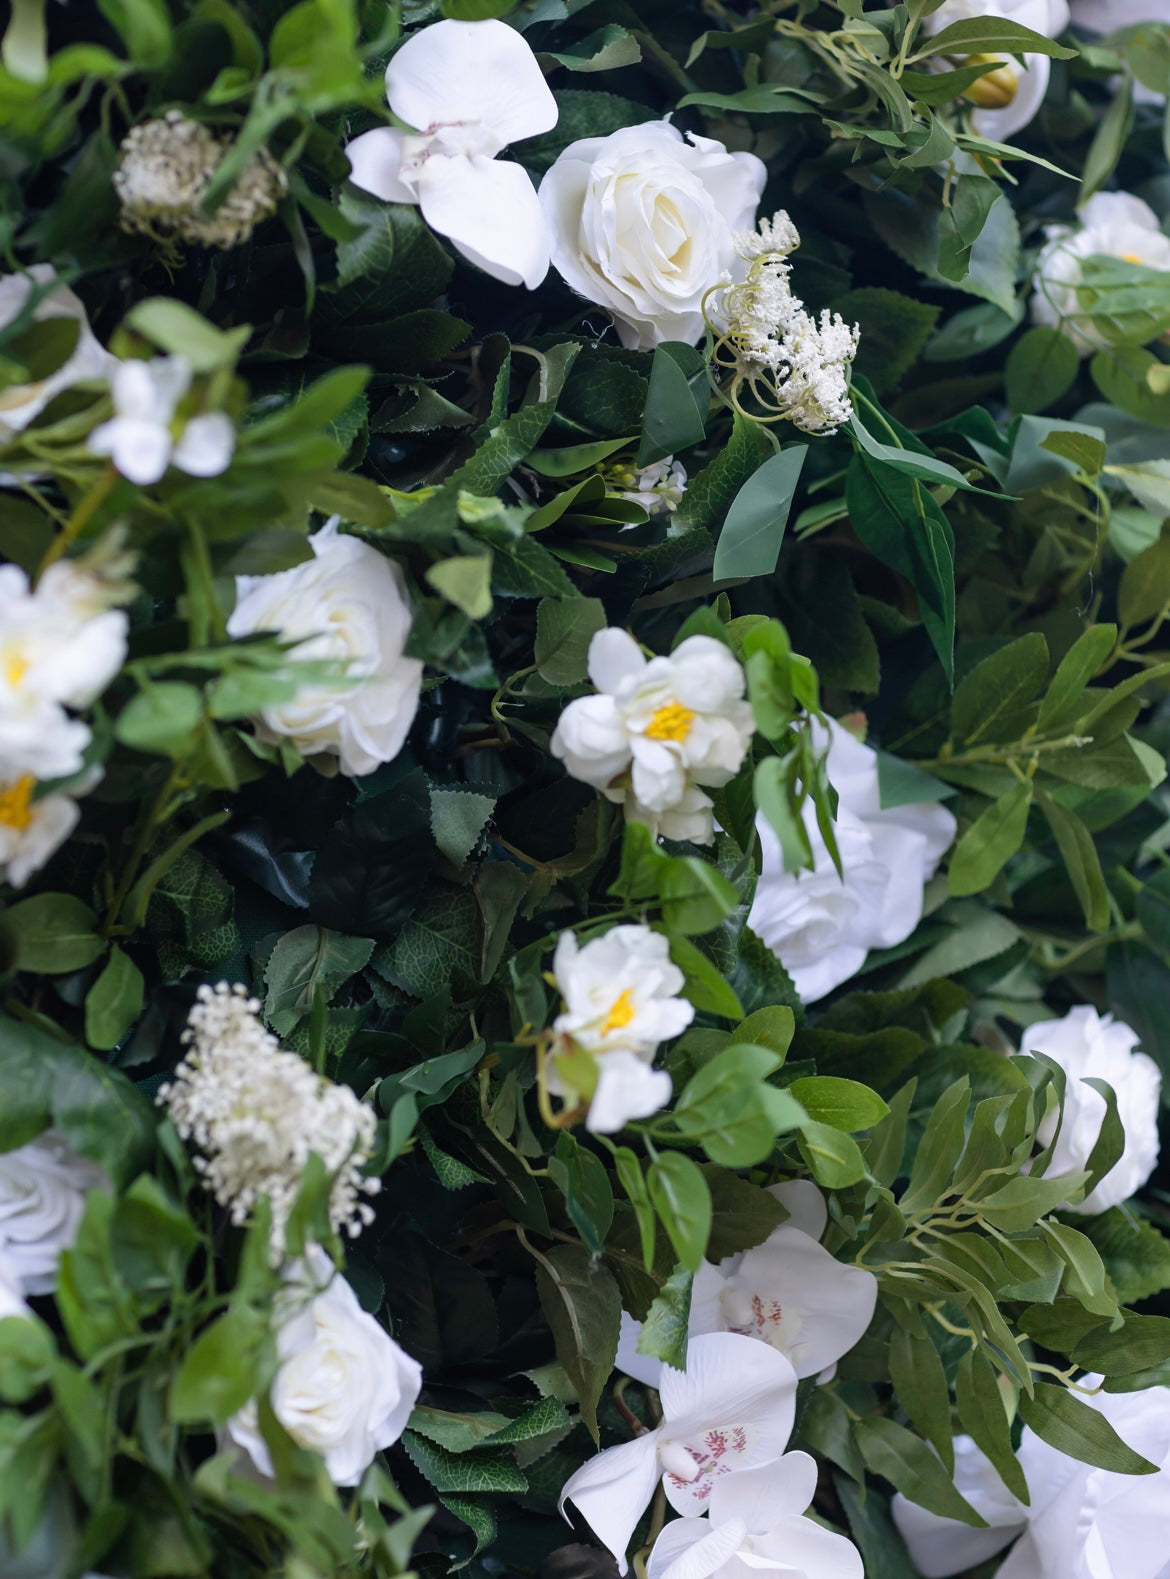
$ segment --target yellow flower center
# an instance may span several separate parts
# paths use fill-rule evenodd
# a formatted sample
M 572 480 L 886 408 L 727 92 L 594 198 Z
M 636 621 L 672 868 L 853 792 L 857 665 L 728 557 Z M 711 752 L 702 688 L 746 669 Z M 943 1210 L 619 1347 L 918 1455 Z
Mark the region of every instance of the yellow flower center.
M 1141 266 L 1143 260 L 1136 253 L 1124 253 L 1120 255 L 1122 261 L 1126 261 L 1132 264 Z
M 658 709 L 645 729 L 645 734 L 648 738 L 681 742 L 686 740 L 696 715 L 693 711 L 676 702 L 672 702 Z
M 4 669 L 5 679 L 9 685 L 14 687 L 20 683 L 30 667 L 28 660 L 18 653 L 11 653 L 5 658 Z
M 636 1011 L 632 1002 L 633 988 L 626 988 L 612 1005 L 608 1015 L 601 1028 L 602 1035 L 606 1035 L 613 1031 L 625 1028 L 634 1019 Z
M 23 833 L 32 821 L 31 798 L 37 780 L 31 775 L 25 774 L 12 783 L 0 787 L 0 825 Z

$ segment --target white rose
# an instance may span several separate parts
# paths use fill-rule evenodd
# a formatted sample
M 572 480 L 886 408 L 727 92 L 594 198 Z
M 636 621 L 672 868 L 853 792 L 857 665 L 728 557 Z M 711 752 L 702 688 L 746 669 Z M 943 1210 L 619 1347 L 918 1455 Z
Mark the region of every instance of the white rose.
M 411 611 L 400 566 L 354 536 L 340 535 L 335 517 L 310 539 L 315 559 L 275 575 L 236 577 L 237 603 L 226 629 L 235 639 L 259 631 L 270 631 L 293 643 L 296 659 L 333 661 L 344 669 L 338 682 L 305 684 L 292 701 L 262 710 L 256 732 L 267 742 L 288 738 L 306 755 L 325 753 L 337 755 L 342 773 L 360 776 L 393 759 L 401 749 L 417 709 L 424 664 L 403 654 L 411 626 Z
M 1104 1097 L 1084 1081 L 1091 1078 L 1103 1080 L 1113 1088 L 1126 1141 L 1122 1156 L 1086 1199 L 1065 1209 L 1082 1214 L 1098 1214 L 1128 1199 L 1146 1182 L 1156 1165 L 1159 1151 L 1158 1118 L 1161 1077 L 1158 1067 L 1148 1055 L 1135 1051 L 1139 1037 L 1130 1027 L 1087 1006 L 1077 1006 L 1059 1020 L 1042 1022 L 1029 1027 L 1022 1037 L 1021 1052 L 1042 1052 L 1063 1067 L 1067 1077 L 1063 1123 L 1046 1177 L 1055 1178 L 1084 1171 L 1107 1111 Z M 1041 1146 L 1048 1147 L 1056 1131 L 1057 1115 L 1053 1111 L 1041 1124 L 1036 1135 Z
M 1092 256 L 1112 257 L 1154 269 L 1170 270 L 1170 239 L 1164 234 L 1154 211 L 1141 199 L 1123 192 L 1096 193 L 1079 211 L 1080 227 L 1046 226 L 1047 243 L 1038 256 L 1033 277 L 1034 293 L 1031 300 L 1031 316 L 1037 324 L 1060 329 L 1084 357 L 1112 343 L 1107 327 L 1089 315 L 1089 308 L 1100 314 L 1107 312 L 1107 302 L 1082 302 L 1079 287 L 1083 279 L 1082 260 Z
M 109 1189 L 109 1182 L 99 1166 L 75 1154 L 55 1131 L 47 1131 L 34 1141 L 0 1156 L 0 1252 L 28 1295 L 50 1293 L 55 1286 L 60 1255 L 74 1243 L 90 1189 Z
M 977 134 L 992 141 L 1005 142 L 1034 118 L 1044 99 L 1050 78 L 1051 62 L 1048 56 L 1030 53 L 1023 56 L 1023 64 L 1008 54 L 997 71 L 975 81 L 966 97 L 977 106 L 971 114 L 972 127 Z M 924 23 L 924 31 L 931 36 L 960 21 L 997 16 L 1026 27 L 1053 40 L 1070 24 L 1067 0 L 997 0 L 993 6 L 982 0 L 946 0 Z M 994 59 L 1005 53 L 997 50 Z
M 67 796 L 54 794 L 33 800 L 36 779 L 28 773 L 12 781 L 0 783 L 0 878 L 15 888 L 21 888 L 31 875 L 40 869 L 64 842 L 76 825 L 80 814 L 76 803 Z
M 869 949 L 891 947 L 907 938 L 921 920 L 924 888 L 956 834 L 954 815 L 936 803 L 914 803 L 885 809 L 881 807 L 876 753 L 832 720 L 827 733 L 814 724 L 817 747 L 828 746 L 826 772 L 840 799 L 835 829 L 844 876 L 839 877 L 818 828 L 811 799 L 804 804 L 803 819 L 815 859 L 815 867 L 792 874 L 784 869 L 779 841 L 764 817 L 756 818 L 762 849 L 762 868 L 748 923 L 773 951 L 791 975 L 803 1002 L 818 1000 L 860 970 Z
M 542 180 L 539 196 L 550 228 L 552 263 L 574 290 L 611 313 L 624 346 L 645 349 L 667 340 L 693 343 L 703 334 L 702 298 L 726 272 L 741 268 L 733 233 L 751 230 L 767 173 L 762 162 L 750 153 L 729 153 L 720 141 L 680 132 L 665 119 L 621 129 L 605 137 L 580 139 L 566 147 Z
M 745 680 L 741 666 L 724 643 L 706 636 L 687 637 L 669 656 L 646 657 L 628 632 L 612 627 L 596 633 L 589 646 L 588 673 L 599 695 L 572 700 L 563 711 L 550 743 L 551 752 L 563 761 L 570 775 L 599 789 L 612 803 L 625 805 L 627 819 L 646 823 L 657 836 L 708 843 L 713 839 L 713 805 L 700 787 L 720 787 L 734 778 L 747 752 L 755 725 L 750 705 L 744 700 Z
M 4 1253 L 0 1250 L 0 1320 L 8 1318 L 31 1318 L 32 1314 L 24 1300 L 21 1280 L 16 1270 Z
M 310 1246 L 306 1262 L 295 1263 L 287 1270 L 288 1291 L 278 1300 L 276 1344 L 280 1365 L 269 1392 L 274 1414 L 295 1442 L 322 1455 L 329 1478 L 338 1486 L 356 1485 L 376 1454 L 400 1438 L 421 1389 L 422 1367 L 401 1349 L 374 1317 L 363 1311 L 353 1290 L 319 1246 Z M 273 1475 L 271 1456 L 260 1432 L 255 1402 L 250 1403 L 227 1423 L 226 1434 L 250 1459 L 261 1475 Z
M 112 360 L 90 330 L 84 305 L 71 289 L 60 284 L 39 301 L 32 314 L 34 323 L 59 318 L 71 318 L 79 321 L 80 333 L 74 350 L 59 368 L 46 378 L 34 383 L 10 386 L 0 390 L 0 444 L 7 443 L 33 420 L 56 395 L 82 381 L 104 379 Z M 30 266 L 27 273 L 0 276 L 0 328 L 7 327 L 21 314 L 33 288 L 46 286 L 56 279 L 56 272 L 48 263 Z

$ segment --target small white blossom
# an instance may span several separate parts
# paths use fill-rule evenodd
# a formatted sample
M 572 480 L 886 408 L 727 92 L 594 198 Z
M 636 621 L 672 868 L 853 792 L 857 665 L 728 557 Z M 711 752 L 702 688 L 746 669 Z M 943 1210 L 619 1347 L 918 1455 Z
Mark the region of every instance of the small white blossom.
M 266 149 L 260 149 L 245 165 L 237 181 L 213 215 L 205 214 L 202 205 L 208 186 L 232 141 L 173 109 L 163 117 L 133 127 L 121 144 L 119 165 L 112 180 L 121 204 L 121 228 L 165 242 L 172 238 L 187 244 L 225 249 L 235 247 L 248 238 L 258 223 L 272 215 L 288 188 L 285 172 Z
M 627 465 L 610 467 L 605 474 L 608 486 L 618 492 L 618 496 L 632 503 L 642 506 L 650 515 L 675 512 L 686 490 L 687 474 L 683 464 L 670 455 L 661 460 L 641 468 Z
M 214 989 L 201 986 L 183 1038 L 189 1049 L 176 1071 L 174 1081 L 160 1090 L 157 1100 L 166 1106 L 182 1139 L 192 1140 L 204 1155 L 195 1158 L 195 1166 L 219 1203 L 230 1208 L 233 1223 L 243 1224 L 260 1198 L 268 1197 L 272 1209 L 271 1255 L 275 1264 L 283 1258 L 286 1227 L 311 1154 L 316 1154 L 334 1179 L 329 1205 L 331 1227 L 355 1237 L 373 1218 L 372 1208 L 360 1197 L 377 1193 L 381 1181 L 361 1177 L 373 1149 L 377 1125 L 374 1112 L 349 1089 L 317 1075 L 299 1055 L 284 1050 L 258 1019 L 260 1005 L 240 987 L 221 983 Z
M 112 359 L 95 337 L 89 325 L 84 305 L 74 292 L 65 285 L 58 285 L 41 297 L 32 313 L 33 323 L 71 317 L 79 323 L 78 340 L 71 355 L 49 376 L 29 384 L 10 385 L 0 390 L 0 443 L 6 443 L 33 421 L 54 397 L 79 382 L 104 378 Z M 34 288 L 50 286 L 58 276 L 50 264 L 35 264 L 25 273 L 0 276 L 0 327 L 6 328 L 21 315 Z
M 160 481 L 170 464 L 189 475 L 204 477 L 218 476 L 229 467 L 235 447 L 235 428 L 229 416 L 221 411 L 180 415 L 180 405 L 191 389 L 193 369 L 182 356 L 120 362 L 109 380 L 116 416 L 99 426 L 89 435 L 88 446 L 93 454 L 110 456 L 119 472 L 130 481 L 142 487 Z
M 51 794 L 34 800 L 37 781 L 31 774 L 23 774 L 9 782 L 0 781 L 0 879 L 15 888 L 21 888 L 29 877 L 47 862 L 73 830 L 80 816 L 76 803 L 66 795 Z
M 109 1189 L 109 1180 L 98 1165 L 76 1154 L 56 1131 L 49 1130 L 25 1145 L 0 1156 L 0 1253 L 9 1271 L 17 1277 L 25 1294 L 47 1294 L 55 1288 L 60 1254 L 73 1246 L 84 1213 L 88 1191 L 96 1188 Z

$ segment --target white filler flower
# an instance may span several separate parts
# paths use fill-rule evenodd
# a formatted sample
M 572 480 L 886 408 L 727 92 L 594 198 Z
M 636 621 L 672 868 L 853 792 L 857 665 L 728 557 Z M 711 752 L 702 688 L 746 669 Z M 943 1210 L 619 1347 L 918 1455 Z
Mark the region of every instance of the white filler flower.
M 336 516 L 310 539 L 314 559 L 274 575 L 236 577 L 236 605 L 226 628 L 235 639 L 260 631 L 271 631 L 293 645 L 292 658 L 334 662 L 340 671 L 336 681 L 306 683 L 292 700 L 263 710 L 257 721 L 257 734 L 268 742 L 290 739 L 304 755 L 328 754 L 337 756 L 342 773 L 360 776 L 393 759 L 400 752 L 417 709 L 424 664 L 403 654 L 412 624 L 403 573 L 396 563 L 354 536 L 339 534 Z
M 998 50 L 991 58 L 1004 60 L 997 70 L 977 80 L 963 97 L 976 106 L 970 120 L 975 133 L 992 141 L 1004 142 L 1021 130 L 1035 117 L 1047 92 L 1052 62 L 1048 56 L 1028 53 L 1023 56 L 1023 65 L 1014 57 Z M 933 35 L 960 21 L 999 16 L 1054 40 L 1069 24 L 1068 0 L 998 0 L 991 6 L 984 0 L 947 0 L 924 21 L 924 31 Z
M 621 1573 L 627 1572 L 626 1549 L 641 1514 L 661 1480 L 670 1506 L 685 1516 L 698 1516 L 708 1508 L 714 1487 L 726 1475 L 775 1461 L 783 1454 L 794 1424 L 796 1376 L 789 1362 L 776 1351 L 734 1334 L 720 1333 L 699 1337 L 689 1344 L 686 1372 L 665 1369 L 660 1382 L 661 1422 L 654 1430 L 595 1456 L 572 1475 L 561 1492 L 560 1506 L 571 1500 L 616 1559 Z
M 495 158 L 508 144 L 552 130 L 559 111 L 529 44 L 512 28 L 498 20 L 464 22 L 447 18 L 418 31 L 393 55 L 386 69 L 387 100 L 395 116 L 415 130 L 380 127 L 359 136 L 346 146 L 353 184 L 384 200 L 418 205 L 427 223 L 488 274 L 508 284 L 536 288 L 550 265 L 547 229 L 533 185 L 523 166 Z
M 754 727 L 752 709 L 744 697 L 746 679 L 739 663 L 723 643 L 709 636 L 689 636 L 670 654 L 647 659 L 628 632 L 611 626 L 591 638 L 587 672 L 599 695 L 571 700 L 561 715 L 549 746 L 571 776 L 594 786 L 615 804 L 624 805 L 628 820 L 645 822 L 656 835 L 708 844 L 713 838 L 713 807 L 702 787 L 720 787 L 734 778 L 748 750 Z
M 711 1493 L 708 1518 L 684 1518 L 665 1525 L 646 1563 L 649 1579 L 752 1579 L 755 1575 L 780 1574 L 785 1579 L 865 1579 L 862 1558 L 853 1542 L 803 1516 L 813 1500 L 817 1484 L 817 1463 L 811 1456 L 800 1451 L 786 1454 L 775 1462 L 716 1481 Z
M 75 319 L 79 326 L 79 335 L 73 351 L 53 373 L 35 383 L 10 385 L 0 389 L 0 444 L 8 442 L 32 421 L 56 395 L 82 381 L 104 379 L 112 359 L 92 334 L 83 303 L 68 286 L 58 285 L 39 300 L 32 313 L 33 323 L 62 318 Z M 6 328 L 22 314 L 34 289 L 50 286 L 58 277 L 50 264 L 35 264 L 26 273 L 0 276 L 0 328 Z
M 1036 1023 L 1023 1033 L 1021 1051 L 1043 1053 L 1063 1067 L 1067 1077 L 1063 1121 L 1046 1178 L 1083 1173 L 1106 1115 L 1106 1100 L 1087 1080 L 1099 1079 L 1111 1086 L 1117 1098 L 1118 1114 L 1126 1136 L 1122 1157 L 1083 1201 L 1064 1209 L 1081 1214 L 1098 1214 L 1128 1199 L 1145 1183 L 1157 1164 L 1159 1149 L 1158 1118 L 1161 1077 L 1158 1067 L 1148 1055 L 1135 1051 L 1139 1038 L 1129 1026 L 1107 1015 L 1101 1018 L 1091 1006 L 1077 1006 L 1061 1019 Z M 1048 1146 L 1056 1133 L 1058 1119 L 1055 1110 L 1044 1119 L 1036 1135 L 1041 1146 Z
M 762 848 L 762 869 L 749 916 L 750 927 L 767 943 L 791 975 L 803 1002 L 815 1002 L 857 972 L 871 948 L 891 947 L 907 938 L 921 919 L 924 887 L 956 835 L 954 815 L 936 803 L 914 803 L 885 809 L 881 808 L 876 753 L 832 720 L 827 733 L 814 724 L 817 747 L 828 746 L 827 773 L 840 798 L 835 830 L 845 878 L 839 877 L 817 826 L 811 799 L 802 813 L 815 860 L 815 867 L 791 874 L 784 869 L 778 838 L 762 816 L 756 820 Z
M 389 1335 L 373 1316 L 363 1311 L 350 1284 L 336 1270 L 320 1246 L 308 1246 L 305 1262 L 294 1263 L 285 1274 L 287 1285 L 276 1304 L 278 1371 L 269 1391 L 273 1413 L 296 1443 L 321 1454 L 329 1478 L 338 1486 L 356 1486 L 377 1452 L 399 1440 L 421 1388 L 422 1369 Z M 273 1475 L 271 1456 L 259 1428 L 256 1402 L 250 1402 L 227 1423 L 226 1434 L 265 1476 Z
M 542 180 L 539 196 L 551 231 L 553 264 L 575 292 L 611 312 L 624 346 L 646 350 L 666 340 L 693 343 L 703 334 L 703 295 L 737 264 L 734 233 L 752 228 L 766 177 L 765 165 L 750 152 L 731 153 L 718 141 L 693 134 L 684 135 L 666 119 L 620 129 L 607 136 L 577 140 L 564 149 Z
M 620 925 L 580 947 L 572 931 L 560 935 L 552 968 L 565 1004 L 552 1029 L 570 1052 L 582 1051 L 594 1056 L 598 1079 L 590 1100 L 586 1128 L 598 1133 L 613 1133 L 632 1119 L 646 1117 L 664 1107 L 671 1095 L 671 1076 L 649 1068 L 659 1044 L 682 1033 L 695 1017 L 692 1004 L 678 996 L 684 986 L 684 974 L 670 961 L 668 940 L 643 925 Z M 555 1055 L 550 1064 L 550 1089 L 562 1097 L 576 1094 L 567 1076 L 561 1073 Z
M 1038 256 L 1034 273 L 1031 312 L 1034 323 L 1060 329 L 1084 357 L 1110 345 L 1107 292 L 1100 301 L 1082 290 L 1084 260 L 1090 257 L 1109 257 L 1159 270 L 1170 270 L 1170 239 L 1162 231 L 1156 214 L 1143 200 L 1125 192 L 1099 192 L 1078 210 L 1079 227 L 1046 226 L 1047 244 Z
M 55 1289 L 61 1252 L 72 1247 L 83 1215 L 89 1190 L 110 1187 L 104 1172 L 94 1163 L 75 1154 L 56 1131 L 49 1130 L 29 1143 L 0 1156 L 0 1254 L 10 1272 L 16 1276 L 25 1294 L 45 1294 Z
M 140 487 L 159 482 L 171 464 L 189 475 L 206 478 L 222 474 L 230 464 L 235 448 L 235 429 L 230 418 L 222 411 L 180 416 L 179 408 L 192 385 L 193 369 L 181 355 L 153 359 L 118 362 L 109 381 L 116 415 L 92 431 L 87 444 L 93 454 L 110 456 L 118 472 Z

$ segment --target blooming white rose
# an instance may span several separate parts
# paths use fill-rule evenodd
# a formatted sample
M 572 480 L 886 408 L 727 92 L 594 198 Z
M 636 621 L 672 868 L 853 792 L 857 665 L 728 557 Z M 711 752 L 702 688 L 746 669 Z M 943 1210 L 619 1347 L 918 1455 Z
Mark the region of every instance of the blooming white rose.
M 113 359 L 102 347 L 90 329 L 84 305 L 71 289 L 60 284 L 40 300 L 32 312 L 33 322 L 61 318 L 74 318 L 80 325 L 78 340 L 70 356 L 49 376 L 34 383 L 8 386 L 0 391 L 0 444 L 6 443 L 30 423 L 55 396 L 79 382 L 104 378 Z M 55 270 L 49 264 L 35 264 L 26 273 L 0 276 L 0 328 L 8 327 L 22 312 L 34 288 L 49 285 L 56 279 Z
M 329 1478 L 338 1486 L 356 1485 L 376 1454 L 400 1438 L 421 1389 L 422 1368 L 396 1343 L 374 1317 L 363 1311 L 353 1290 L 319 1246 L 309 1246 L 305 1262 L 294 1263 L 286 1272 L 287 1290 L 278 1298 L 276 1344 L 280 1365 L 269 1392 L 274 1414 L 295 1442 L 322 1455 Z M 271 1456 L 259 1428 L 256 1402 L 250 1402 L 227 1423 L 226 1436 L 246 1453 L 262 1476 L 273 1475 Z
M 0 1250 L 0 1320 L 13 1317 L 18 1318 L 31 1318 L 32 1314 L 24 1299 L 20 1277 L 4 1253 Z
M 143 487 L 159 481 L 171 465 L 192 476 L 211 477 L 223 473 L 230 464 L 235 447 L 235 426 L 222 410 L 188 416 L 179 415 L 180 404 L 191 388 L 193 369 L 181 355 L 144 360 L 118 362 L 109 380 L 116 416 L 94 429 L 87 442 L 91 453 L 110 456 L 117 470 L 130 481 Z
M 891 947 L 907 938 L 921 919 L 924 887 L 956 834 L 955 816 L 937 803 L 917 803 L 882 809 L 876 753 L 832 720 L 826 732 L 814 722 L 813 731 L 818 749 L 827 745 L 826 772 L 840 799 L 835 829 L 844 876 L 839 876 L 818 828 L 811 799 L 803 807 L 803 819 L 815 860 L 815 867 L 791 874 L 784 869 L 779 840 L 763 816 L 756 820 L 762 848 L 762 868 L 748 922 L 786 967 L 803 1001 L 813 1003 L 860 970 L 869 949 Z
M 49 1293 L 55 1288 L 60 1254 L 74 1244 L 90 1189 L 110 1187 L 108 1179 L 97 1165 L 73 1152 L 58 1133 L 50 1130 L 23 1146 L 0 1155 L 0 1253 L 17 1276 L 26 1295 Z
M 52 793 L 34 801 L 35 779 L 31 774 L 24 774 L 11 782 L 0 782 L 0 879 L 18 889 L 50 859 L 76 826 L 80 814 L 76 803 L 67 796 Z
M 583 1051 L 595 1056 L 598 1082 L 590 1100 L 586 1126 L 596 1133 L 613 1133 L 631 1120 L 659 1111 L 671 1097 L 671 1077 L 649 1067 L 659 1043 L 682 1033 L 694 1018 L 693 1005 L 679 996 L 686 978 L 670 959 L 668 939 L 642 925 L 621 925 L 580 947 L 572 931 L 561 934 L 554 957 L 553 972 L 564 1001 L 564 1010 L 554 1021 L 553 1030 L 570 1052 Z M 555 1055 L 549 1068 L 549 1088 L 562 1097 L 576 1095 L 568 1076 L 561 1072 Z
M 861 1555 L 851 1541 L 803 1516 L 815 1496 L 818 1474 L 816 1461 L 804 1452 L 791 1452 L 772 1463 L 724 1477 L 715 1483 L 711 1492 L 708 1517 L 679 1519 L 664 1526 L 647 1561 L 648 1579 L 755 1579 L 756 1575 L 772 1573 L 796 1579 L 865 1579 Z
M 1047 243 L 1038 256 L 1033 277 L 1032 320 L 1038 324 L 1059 329 L 1084 357 L 1112 343 L 1107 327 L 1089 315 L 1090 308 L 1104 314 L 1108 302 L 1082 301 L 1083 260 L 1092 256 L 1112 257 L 1154 269 L 1170 270 L 1170 239 L 1162 231 L 1156 214 L 1143 200 L 1123 192 L 1098 192 L 1078 211 L 1080 227 L 1050 226 L 1045 228 Z
M 411 611 L 400 566 L 354 536 L 340 535 L 336 516 L 310 539 L 314 559 L 274 575 L 236 577 L 237 602 L 226 628 L 233 638 L 268 630 L 295 644 L 294 658 L 333 661 L 345 670 L 337 682 L 307 683 L 292 700 L 263 710 L 257 722 L 257 734 L 269 742 L 288 737 L 306 755 L 325 753 L 338 756 L 341 772 L 358 777 L 393 759 L 401 749 L 417 710 L 424 664 L 403 654 L 411 626 Z
M 530 46 L 515 29 L 498 20 L 468 21 L 444 19 L 413 34 L 392 57 L 385 71 L 388 102 L 393 113 L 416 131 L 380 127 L 361 135 L 345 146 L 354 184 L 384 200 L 419 205 L 427 224 L 450 239 L 459 252 L 496 279 L 535 290 L 546 275 L 550 259 L 547 227 L 530 177 L 521 165 L 495 158 L 508 144 L 552 130 L 559 111 Z
M 720 141 L 681 132 L 666 119 L 620 129 L 605 137 L 580 139 L 565 148 L 541 181 L 540 198 L 551 233 L 552 263 L 576 292 L 612 313 L 622 344 L 644 350 L 666 340 L 694 343 L 703 333 L 702 298 L 729 271 L 740 269 L 734 233 L 752 229 L 766 177 L 764 163 L 748 152 L 729 153 Z
M 1047 91 L 1051 67 L 1050 57 L 1029 53 L 1023 56 L 1023 65 L 1009 54 L 997 71 L 975 81 L 965 97 L 978 106 L 971 115 L 972 126 L 978 135 L 1002 143 L 1026 126 L 1038 112 Z M 1070 24 L 1067 0 L 997 0 L 990 6 L 983 0 L 946 0 L 924 23 L 924 31 L 933 35 L 960 21 L 997 16 L 1026 27 L 1053 40 Z M 1005 52 L 997 51 L 993 59 Z
M 615 804 L 624 804 L 628 820 L 646 822 L 654 833 L 673 839 L 710 843 L 713 837 L 713 804 L 700 787 L 720 787 L 734 778 L 748 750 L 754 727 L 751 706 L 744 700 L 745 678 L 741 666 L 724 643 L 708 636 L 689 636 L 670 654 L 647 659 L 629 633 L 612 626 L 593 635 L 588 651 L 588 673 L 599 694 L 571 701 L 562 713 L 549 746 L 571 776 L 594 786 Z
M 1043 1053 L 1063 1067 L 1067 1077 L 1063 1121 L 1046 1178 L 1083 1173 L 1107 1112 L 1105 1099 L 1086 1079 L 1100 1079 L 1111 1086 L 1117 1098 L 1118 1114 L 1126 1137 L 1122 1157 L 1084 1200 L 1065 1209 L 1080 1214 L 1098 1214 L 1128 1199 L 1146 1182 L 1156 1165 L 1159 1151 L 1158 1118 L 1161 1074 L 1151 1057 L 1135 1051 L 1139 1037 L 1130 1027 L 1108 1015 L 1102 1017 L 1090 1006 L 1077 1006 L 1061 1019 L 1034 1024 L 1023 1034 L 1021 1051 Z M 1058 1116 L 1052 1111 L 1040 1125 L 1036 1135 L 1041 1146 L 1048 1147 L 1056 1132 Z

